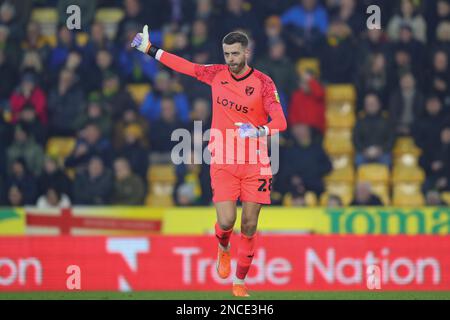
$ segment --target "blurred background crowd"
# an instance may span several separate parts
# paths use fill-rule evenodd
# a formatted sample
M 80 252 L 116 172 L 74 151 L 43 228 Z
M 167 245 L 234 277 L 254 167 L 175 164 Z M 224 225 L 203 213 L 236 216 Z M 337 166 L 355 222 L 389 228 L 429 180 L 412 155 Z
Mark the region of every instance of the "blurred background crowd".
M 200 64 L 223 63 L 221 40 L 226 33 L 238 29 L 248 32 L 251 38 L 251 65 L 272 77 L 277 87 L 289 127 L 280 140 L 280 171 L 273 181 L 273 204 L 289 206 L 396 205 L 444 205 L 450 190 L 450 0 L 361 0 L 280 0 L 276 1 L 238 0 L 0 0 L 0 205 L 12 206 L 35 205 L 42 207 L 80 205 L 208 205 L 212 202 L 208 165 L 172 165 L 168 155 L 176 142 L 169 141 L 172 131 L 177 128 L 193 129 L 193 120 L 203 121 L 203 130 L 209 129 L 211 113 L 210 87 L 193 79 L 173 72 L 130 47 L 131 40 L 144 24 L 149 24 L 152 42 L 168 51 Z M 81 30 L 71 30 L 66 27 L 67 7 L 76 3 L 81 9 Z M 381 8 L 381 29 L 368 30 L 366 8 L 373 3 Z

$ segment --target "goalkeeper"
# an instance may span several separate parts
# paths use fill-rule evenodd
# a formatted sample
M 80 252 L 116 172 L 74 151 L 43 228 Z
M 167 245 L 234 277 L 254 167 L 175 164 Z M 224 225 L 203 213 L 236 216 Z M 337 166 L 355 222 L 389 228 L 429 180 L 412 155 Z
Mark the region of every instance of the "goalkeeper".
M 229 277 L 231 272 L 230 239 L 237 216 L 236 202 L 239 198 L 242 203 L 241 232 L 237 253 L 237 266 L 232 288 L 233 296 L 249 297 L 244 281 L 251 265 L 255 250 L 257 222 L 262 204 L 270 204 L 270 194 L 272 182 L 272 176 L 267 148 L 267 136 L 283 131 L 287 126 L 275 85 L 271 78 L 247 64 L 250 52 L 248 48 L 249 40 L 244 32 L 232 32 L 223 37 L 222 44 L 225 64 L 207 65 L 196 64 L 160 49 L 151 43 L 147 24 L 141 33 L 136 34 L 131 46 L 144 53 L 149 55 L 173 70 L 193 77 L 211 86 L 212 94 L 212 112 L 211 135 L 208 147 L 211 153 L 211 163 L 210 170 L 213 199 L 217 214 L 215 229 L 218 246 L 217 271 L 219 276 L 224 279 Z

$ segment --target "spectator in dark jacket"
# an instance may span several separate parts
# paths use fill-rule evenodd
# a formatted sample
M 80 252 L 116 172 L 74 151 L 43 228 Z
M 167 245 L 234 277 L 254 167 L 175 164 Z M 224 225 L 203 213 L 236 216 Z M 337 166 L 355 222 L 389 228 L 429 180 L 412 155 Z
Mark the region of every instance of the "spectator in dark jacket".
M 134 172 L 139 176 L 145 179 L 144 184 L 146 181 L 147 171 L 149 164 L 149 150 L 147 145 L 144 139 L 144 133 L 140 126 L 136 124 L 130 124 L 124 128 L 124 143 L 120 146 L 116 152 L 116 155 L 127 159 L 132 170 Z
M 11 94 L 17 83 L 17 73 L 14 67 L 7 59 L 3 48 L 0 48 L 0 74 L 2 75 L 0 78 L 0 109 L 9 98 Z
M 92 157 L 89 161 L 88 167 L 76 176 L 74 183 L 74 203 L 80 205 L 105 205 L 109 204 L 113 185 L 113 177 L 110 171 L 104 167 L 103 160 L 99 157 Z
M 298 89 L 292 94 L 288 111 L 288 121 L 290 125 L 298 124 L 300 123 L 305 124 L 316 130 L 321 134 L 323 134 L 325 130 L 325 91 L 323 87 L 311 72 L 305 71 L 301 75 Z
M 112 122 L 110 113 L 106 109 L 101 99 L 100 95 L 93 93 L 89 97 L 84 111 L 79 114 L 75 122 L 75 126 L 78 131 L 85 127 L 88 123 L 92 123 L 96 124 L 99 128 L 103 137 L 109 137 L 111 133 Z
M 242 29 L 248 32 L 253 39 L 257 38 L 259 33 L 259 24 L 256 16 L 253 11 L 248 8 L 244 7 L 244 0 L 225 0 L 225 8 L 221 12 L 218 18 L 221 22 L 219 25 L 220 30 L 218 30 L 220 34 L 224 36 L 228 33 L 237 29 Z
M 379 197 L 372 193 L 370 183 L 366 182 L 359 182 L 356 184 L 355 195 L 354 193 L 354 198 L 350 204 L 350 206 L 381 206 L 383 205 Z
M 16 185 L 11 185 L 7 190 L 6 201 L 6 205 L 12 207 L 21 207 L 25 205 L 31 205 L 31 204 L 28 199 L 26 201 L 24 192 Z
M 33 137 L 30 137 L 29 133 L 19 126 L 16 126 L 15 129 L 13 142 L 7 150 L 7 157 L 9 166 L 14 163 L 18 159 L 23 159 L 25 162 L 27 167 L 33 174 L 37 175 L 41 173 L 44 160 L 44 151 L 42 147 L 34 141 Z
M 431 70 L 429 72 L 427 83 L 427 92 L 438 96 L 444 104 L 446 110 L 449 110 L 447 113 L 450 113 L 450 69 L 448 63 L 448 55 L 444 50 L 439 50 L 433 54 Z
M 392 48 L 394 54 L 400 51 L 407 52 L 411 58 L 412 73 L 417 77 L 423 74 L 424 62 L 426 57 L 425 52 L 425 46 L 420 41 L 416 40 L 413 36 L 412 27 L 408 24 L 401 24 L 400 31 L 399 40 L 393 44 Z
M 295 68 L 293 63 L 285 54 L 285 43 L 280 39 L 278 40 L 272 40 L 269 44 L 269 48 L 268 55 L 255 63 L 255 68 L 269 75 L 277 85 L 278 90 L 285 95 L 290 96 L 295 88 L 297 76 L 295 72 Z
M 13 140 L 14 133 L 13 128 L 11 124 L 6 122 L 3 116 L 2 110 L 0 110 L 0 181 L 1 177 L 5 177 L 7 172 L 7 160 L 6 153 L 8 148 Z M 0 194 L 0 198 L 2 197 Z
M 440 133 L 442 129 L 446 124 L 450 124 L 450 115 L 445 115 L 443 111 L 441 100 L 436 96 L 431 96 L 426 100 L 424 117 L 416 118 L 412 130 L 412 134 L 414 138 L 416 145 L 421 148 L 424 154 L 431 153 L 440 137 Z
M 341 21 L 334 21 L 330 26 L 325 42 L 321 47 L 321 69 L 323 72 L 323 79 L 328 82 L 333 83 L 350 83 L 355 80 L 356 72 L 356 47 L 352 36 L 352 32 L 348 25 Z
M 312 139 L 310 128 L 302 124 L 291 126 L 291 133 L 293 137 L 293 144 L 284 150 L 282 156 L 283 161 L 280 166 L 279 189 L 281 193 L 289 192 L 293 182 L 292 179 L 296 177 L 300 178 L 302 184 L 307 191 L 311 191 L 319 195 L 324 191 L 323 177 L 332 170 L 332 165 L 321 144 Z
M 79 133 L 79 137 L 77 140 L 74 150 L 70 156 L 65 159 L 65 167 L 77 167 L 86 165 L 92 157 L 96 156 L 100 157 L 106 166 L 110 166 L 112 161 L 112 148 L 108 139 L 101 136 L 101 132 L 98 126 L 92 123 L 88 123 Z
M 30 105 L 25 105 L 22 111 L 20 112 L 18 124 L 21 128 L 29 134 L 29 136 L 33 138 L 35 142 L 36 142 L 42 146 L 45 146 L 46 141 L 47 137 L 47 127 L 42 125 L 37 118 L 36 110 Z
M 49 130 L 51 136 L 61 136 L 74 135 L 76 128 L 76 119 L 83 112 L 84 95 L 77 82 L 76 75 L 70 69 L 62 69 L 59 75 L 59 80 L 56 86 L 51 89 L 49 97 Z
M 96 55 L 99 49 L 103 49 L 108 50 L 113 53 L 115 53 L 115 47 L 113 41 L 109 40 L 105 32 L 105 29 L 103 24 L 99 22 L 94 22 L 91 26 L 89 41 L 86 44 L 83 49 L 85 61 L 87 65 L 91 65 L 95 64 Z
M 35 203 L 37 195 L 37 184 L 36 180 L 32 174 L 28 170 L 25 161 L 22 159 L 17 159 L 12 162 L 11 167 L 10 174 L 7 179 L 7 188 L 11 193 L 11 187 L 17 187 L 20 192 L 22 200 L 22 204 L 27 205 L 32 205 Z M 14 194 L 18 195 L 16 189 Z
M 70 198 L 72 195 L 72 182 L 66 174 L 58 165 L 56 160 L 48 156 L 45 160 L 42 174 L 38 177 L 38 190 L 41 195 L 46 193 L 49 188 L 52 188 L 58 191 L 59 193 L 68 195 Z
M 145 193 L 145 187 L 142 178 L 133 173 L 128 162 L 126 158 L 117 158 L 114 162 L 114 169 L 115 177 L 113 194 L 112 199 L 112 203 L 118 205 L 141 205 L 144 203 Z
M 173 131 L 179 128 L 184 128 L 185 124 L 179 120 L 177 112 L 176 112 L 173 98 L 169 97 L 164 97 L 161 102 L 161 118 L 153 123 L 150 129 L 150 136 L 152 143 L 152 151 L 161 152 L 170 152 L 172 148 L 176 143 L 175 141 L 171 141 L 171 135 Z
M 373 54 L 382 53 L 386 58 L 389 53 L 389 45 L 388 40 L 385 34 L 382 29 L 370 29 L 372 30 L 367 30 L 365 34 L 362 38 L 358 43 L 357 58 L 357 62 L 358 66 L 363 66 L 368 63 L 367 59 L 368 60 Z
M 99 49 L 96 54 L 95 59 L 95 64 L 91 65 L 86 83 L 84 86 L 86 92 L 99 91 L 103 90 L 103 81 L 107 72 L 111 72 L 115 74 L 119 74 L 119 69 L 116 64 L 117 56 L 113 55 L 113 53 L 108 50 L 104 49 Z
M 369 162 L 376 162 L 390 165 L 391 161 L 390 153 L 394 142 L 394 136 L 391 129 L 389 121 L 380 113 L 380 103 L 379 98 L 374 94 L 370 93 L 365 96 L 364 105 L 365 116 L 358 119 L 353 130 L 353 141 L 356 151 L 355 163 L 357 166 Z
M 439 143 L 435 144 L 435 148 L 430 148 L 427 153 L 423 153 L 420 159 L 420 164 L 424 169 L 426 173 L 426 180 L 423 186 L 424 192 L 434 189 L 440 191 L 450 191 L 450 125 L 448 125 L 441 130 Z
M 360 66 L 358 80 L 356 84 L 358 91 L 358 97 L 363 98 L 367 92 L 374 92 L 379 96 L 383 105 L 388 104 L 389 94 L 395 89 L 389 66 L 383 53 L 377 52 L 369 55 L 365 64 Z
M 124 111 L 131 108 L 137 110 L 137 106 L 130 94 L 122 85 L 119 76 L 115 73 L 110 71 L 106 71 L 104 75 L 102 82 L 102 99 L 101 103 L 105 108 L 108 114 L 110 114 L 113 120 L 118 120 Z
M 400 88 L 394 92 L 390 99 L 389 106 L 389 117 L 392 127 L 398 135 L 411 135 L 411 127 L 414 122 L 414 120 L 422 116 L 424 108 L 424 98 L 422 93 L 419 88 L 416 87 L 416 82 L 414 76 L 410 73 L 406 73 L 401 77 L 400 84 Z
M 50 54 L 49 64 L 48 64 L 51 70 L 57 70 L 60 66 L 64 64 L 70 51 L 77 48 L 75 40 L 75 33 L 68 29 L 65 23 L 59 27 L 58 34 L 58 38 L 57 47 L 53 48 Z

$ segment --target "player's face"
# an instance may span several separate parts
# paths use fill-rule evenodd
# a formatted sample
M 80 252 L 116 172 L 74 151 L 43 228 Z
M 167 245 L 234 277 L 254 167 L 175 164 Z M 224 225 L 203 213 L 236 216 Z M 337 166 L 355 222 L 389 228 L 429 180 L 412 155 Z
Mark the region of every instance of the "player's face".
M 225 62 L 229 67 L 231 72 L 238 74 L 242 71 L 246 64 L 248 59 L 249 51 L 248 49 L 243 47 L 240 43 L 235 43 L 230 45 L 223 44 L 223 50 L 224 54 Z

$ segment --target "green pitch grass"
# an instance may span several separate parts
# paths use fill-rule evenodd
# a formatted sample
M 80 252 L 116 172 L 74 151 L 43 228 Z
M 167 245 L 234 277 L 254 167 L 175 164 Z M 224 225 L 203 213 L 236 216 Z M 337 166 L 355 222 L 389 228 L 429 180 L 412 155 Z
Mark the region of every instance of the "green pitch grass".
M 125 293 L 117 292 L 26 292 L 0 293 L 0 300 L 13 300 L 17 299 L 24 300 L 241 300 L 244 298 L 235 298 L 231 296 L 231 292 L 192 292 L 188 291 L 180 292 L 170 292 L 166 291 L 156 292 L 129 292 Z M 430 292 L 400 292 L 384 291 L 340 292 L 274 292 L 255 291 L 250 292 L 251 296 L 250 300 L 450 300 L 450 291 Z

